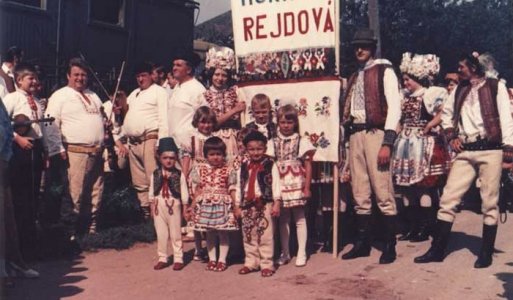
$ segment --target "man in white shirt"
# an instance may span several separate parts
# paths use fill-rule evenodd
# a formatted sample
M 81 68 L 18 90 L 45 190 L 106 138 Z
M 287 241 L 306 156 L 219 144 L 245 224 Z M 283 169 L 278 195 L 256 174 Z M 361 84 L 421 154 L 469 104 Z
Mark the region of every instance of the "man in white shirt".
M 371 195 L 375 195 L 377 204 L 382 213 L 385 227 L 384 234 L 385 244 L 379 262 L 383 264 L 392 263 L 396 259 L 395 244 L 395 218 L 397 212 L 390 168 L 390 160 L 391 152 L 396 136 L 396 129 L 401 116 L 401 97 L 399 90 L 398 80 L 389 61 L 382 59 L 374 59 L 377 41 L 372 30 L 366 29 L 360 29 L 356 33 L 352 42 L 357 60 L 360 65 L 360 69 L 352 75 L 349 81 L 342 119 L 342 124 L 348 128 L 350 149 L 349 161 L 358 227 L 358 236 L 353 248 L 347 253 L 343 255 L 341 259 L 351 259 L 370 255 L 370 222 L 372 202 Z
M 176 56 L 173 62 L 173 75 L 178 83 L 173 90 L 173 94 L 171 98 L 168 110 L 169 132 L 178 145 L 184 145 L 188 143 L 187 138 L 188 134 L 193 130 L 192 123 L 193 116 L 196 110 L 201 106 L 208 106 L 208 103 L 200 96 L 205 90 L 204 86 L 194 78 L 194 69 L 199 64 L 200 60 L 199 56 L 194 53 L 188 53 Z
M 492 258 L 497 230 L 499 211 L 498 206 L 500 183 L 503 162 L 508 163 L 513 162 L 513 120 L 511 114 L 508 92 L 504 83 L 492 78 L 486 78 L 483 67 L 475 56 L 465 55 L 460 58 L 458 70 L 461 80 L 455 91 L 451 93 L 444 107 L 442 115 L 442 125 L 453 150 L 457 153 L 452 165 L 440 202 L 440 207 L 437 217 L 437 226 L 431 247 L 424 255 L 414 258 L 416 263 L 438 262 L 443 261 L 451 230 L 455 217 L 455 209 L 464 194 L 474 182 L 476 174 L 481 182 L 480 192 L 482 200 L 483 228 L 482 245 L 479 256 L 474 265 L 475 268 L 486 268 L 492 264 Z
M 128 137 L 129 147 L 129 160 L 133 186 L 136 189 L 145 218 L 150 218 L 150 205 L 148 197 L 148 191 L 150 184 L 151 175 L 157 167 L 157 163 L 155 155 L 157 140 L 169 136 L 168 129 L 168 108 L 169 96 L 164 88 L 154 83 L 152 79 L 152 65 L 148 63 L 141 63 L 136 68 L 136 78 L 139 87 L 132 92 L 127 99 L 128 107 L 128 111 L 125 117 L 123 125 L 123 132 Z
M 75 232 L 81 234 L 86 232 L 94 233 L 96 229 L 96 215 L 103 191 L 103 160 L 102 156 L 104 139 L 104 124 L 100 109 L 102 105 L 100 98 L 92 91 L 87 88 L 88 80 L 88 67 L 82 60 L 74 58 L 70 60 L 67 73 L 68 85 L 54 92 L 50 98 L 46 112 L 50 117 L 54 117 L 55 121 L 47 128 L 49 156 L 60 155 L 61 159 L 68 161 L 68 190 L 63 200 L 61 211 L 62 221 L 69 226 L 71 238 L 74 239 Z M 91 206 L 90 211 L 81 219 L 79 213 L 83 204 L 87 207 Z M 77 226 L 77 219 L 85 221 L 78 224 L 83 226 Z

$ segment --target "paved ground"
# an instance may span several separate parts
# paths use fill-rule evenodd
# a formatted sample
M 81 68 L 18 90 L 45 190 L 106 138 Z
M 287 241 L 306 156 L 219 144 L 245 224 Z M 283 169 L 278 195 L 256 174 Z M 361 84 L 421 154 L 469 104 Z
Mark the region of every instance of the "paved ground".
M 413 257 L 423 253 L 429 247 L 428 243 L 414 244 L 406 242 L 399 243 L 398 248 L 399 257 L 395 263 L 390 265 L 378 265 L 379 252 L 373 248 L 371 257 L 348 261 L 335 260 L 330 254 L 313 254 L 305 268 L 298 268 L 291 264 L 279 269 L 275 276 L 263 279 L 258 273 L 242 276 L 236 274 L 241 265 L 232 265 L 223 274 L 204 271 L 205 264 L 190 262 L 182 272 L 174 272 L 170 268 L 155 272 L 152 267 L 156 259 L 156 245 L 141 244 L 124 251 L 107 250 L 86 254 L 74 261 L 56 261 L 41 263 L 35 267 L 43 274 L 39 280 L 16 280 L 16 287 L 8 292 L 8 299 L 110 299 L 267 299 L 383 299 L 513 299 L 513 225 L 511 220 L 500 227 L 496 247 L 498 251 L 490 268 L 477 270 L 472 267 L 480 246 L 481 216 L 465 211 L 458 215 L 449 247 L 450 253 L 444 262 L 424 265 L 412 264 Z M 188 243 L 186 248 L 193 246 Z

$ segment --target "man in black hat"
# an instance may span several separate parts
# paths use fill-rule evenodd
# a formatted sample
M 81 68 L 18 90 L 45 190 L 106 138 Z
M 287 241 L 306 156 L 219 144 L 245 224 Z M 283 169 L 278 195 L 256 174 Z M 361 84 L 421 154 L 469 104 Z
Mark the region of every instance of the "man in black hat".
M 129 147 L 129 161 L 131 174 L 133 185 L 137 192 L 145 218 L 148 219 L 150 215 L 148 195 L 148 190 L 150 183 L 150 178 L 157 165 L 155 154 L 157 140 L 168 136 L 168 111 L 169 95 L 164 88 L 155 83 L 152 78 L 153 65 L 147 62 L 142 62 L 136 68 L 136 79 L 139 86 L 127 97 L 128 110 L 123 123 L 123 133 L 128 137 Z
M 173 76 L 178 83 L 174 89 L 168 109 L 169 133 L 175 140 L 179 146 L 188 143 L 186 134 L 192 130 L 192 121 L 195 111 L 201 106 L 208 106 L 208 103 L 200 96 L 205 90 L 204 86 L 194 78 L 194 70 L 200 62 L 200 58 L 197 54 L 187 52 L 176 56 L 173 61 Z
M 352 259 L 370 255 L 370 240 L 371 194 L 375 195 L 376 202 L 384 216 L 385 234 L 385 245 L 379 261 L 382 264 L 392 263 L 396 257 L 395 247 L 396 243 L 394 225 L 397 212 L 389 163 L 392 149 L 396 135 L 396 130 L 401 114 L 399 86 L 398 81 L 391 64 L 388 60 L 374 58 L 377 41 L 372 30 L 364 29 L 357 31 L 352 42 L 359 68 L 349 79 L 348 90 L 345 100 L 342 121 L 348 132 L 350 145 L 349 162 L 352 179 L 352 187 L 357 217 L 358 231 L 358 236 L 353 248 L 347 253 L 343 255 L 341 259 Z

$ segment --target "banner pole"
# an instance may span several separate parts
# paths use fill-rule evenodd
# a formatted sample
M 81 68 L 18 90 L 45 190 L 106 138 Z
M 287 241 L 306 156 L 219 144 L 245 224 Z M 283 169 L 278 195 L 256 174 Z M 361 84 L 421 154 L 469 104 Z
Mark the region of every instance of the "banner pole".
M 339 208 L 339 172 L 338 163 L 334 163 L 333 166 L 333 232 L 333 238 L 332 236 L 333 244 L 333 258 L 337 258 L 338 250 L 338 226 L 339 220 L 338 216 Z M 335 35 L 336 71 L 338 76 L 340 77 L 340 21 L 338 21 L 335 27 Z M 335 9 L 335 19 L 339 20 L 340 12 L 339 1 L 335 1 L 334 5 Z M 339 139 L 341 138 L 339 135 Z M 340 156 L 338 159 L 340 160 Z

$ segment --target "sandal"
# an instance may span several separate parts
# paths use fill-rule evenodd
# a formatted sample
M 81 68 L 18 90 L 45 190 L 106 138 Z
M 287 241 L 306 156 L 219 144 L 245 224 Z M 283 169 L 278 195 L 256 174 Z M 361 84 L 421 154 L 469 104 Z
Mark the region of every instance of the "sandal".
M 244 267 L 240 269 L 238 273 L 241 275 L 245 275 L 255 271 L 256 270 L 253 270 L 245 266 Z
M 218 272 L 222 272 L 226 270 L 227 268 L 227 267 L 226 263 L 220 262 L 218 262 L 216 267 L 215 267 L 214 271 Z
M 273 270 L 269 269 L 263 269 L 261 272 L 261 276 L 264 277 L 269 277 L 273 276 L 274 272 Z
M 209 261 L 206 267 L 206 270 L 209 271 L 214 271 L 216 268 L 216 262 L 214 261 Z

